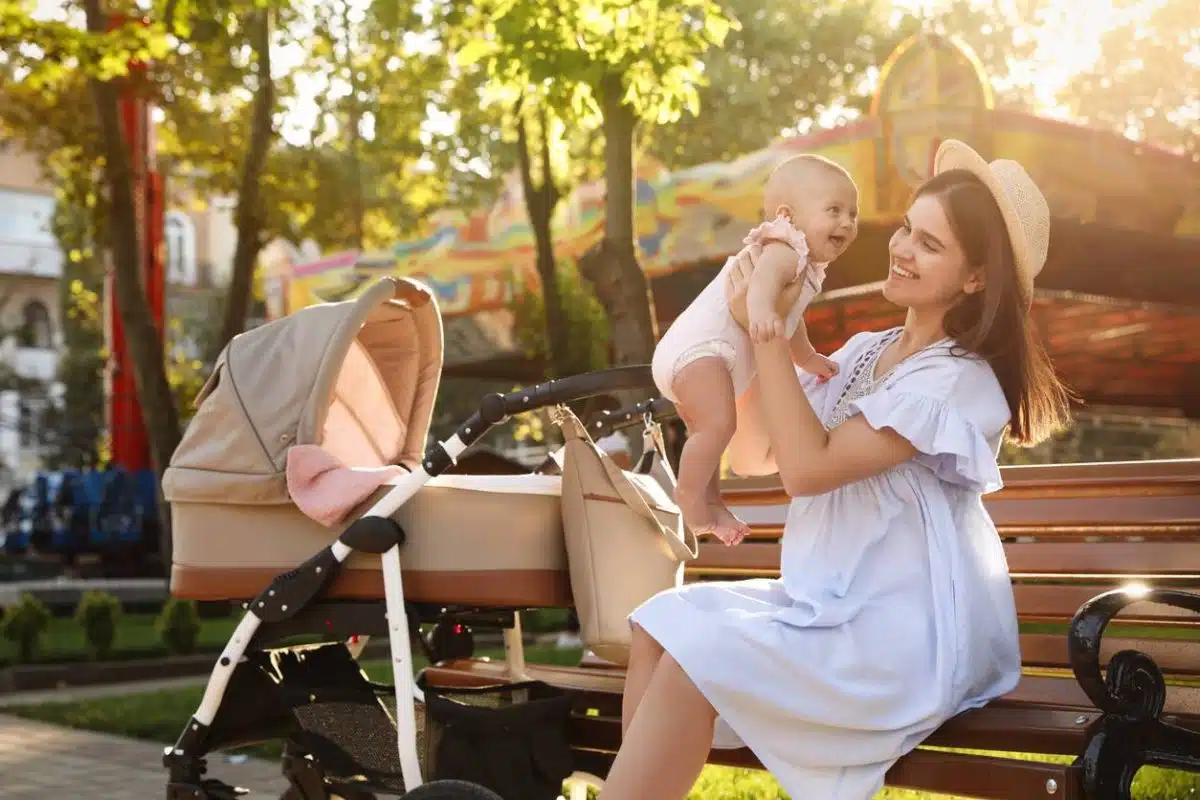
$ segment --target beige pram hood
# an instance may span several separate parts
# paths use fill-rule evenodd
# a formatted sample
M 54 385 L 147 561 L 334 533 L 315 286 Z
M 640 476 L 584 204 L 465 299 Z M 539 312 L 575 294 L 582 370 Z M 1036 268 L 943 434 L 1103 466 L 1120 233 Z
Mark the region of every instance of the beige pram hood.
M 415 468 L 422 456 L 443 366 L 443 334 L 439 310 L 431 291 L 414 280 L 389 277 L 380 281 L 355 300 L 311 306 L 235 337 L 220 354 L 211 375 L 196 399 L 197 409 L 163 476 L 164 498 L 173 503 L 276 504 L 289 503 L 285 471 L 289 449 L 297 445 L 318 445 L 351 467 L 379 467 L 396 463 Z

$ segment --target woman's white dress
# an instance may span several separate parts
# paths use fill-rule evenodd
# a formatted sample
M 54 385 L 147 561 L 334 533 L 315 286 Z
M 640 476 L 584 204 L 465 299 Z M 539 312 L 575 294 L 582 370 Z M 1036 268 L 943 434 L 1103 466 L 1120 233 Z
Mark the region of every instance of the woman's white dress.
M 988 363 L 953 351 L 948 340 L 921 351 L 872 384 L 874 357 L 898 330 L 854 335 L 833 357 L 841 372 L 825 386 L 800 373 L 809 402 L 827 427 L 860 412 L 873 428 L 892 428 L 916 446 L 919 456 L 886 472 L 819 496 L 791 500 L 782 543 L 781 580 L 697 583 L 654 596 L 630 615 L 677 660 L 718 712 L 717 747 L 748 746 L 796 800 L 866 800 L 881 788 L 886 770 L 948 718 L 1014 689 L 1021 674 L 1017 622 L 1005 555 L 981 496 L 1001 487 L 996 455 L 1010 413 L 1000 386 Z

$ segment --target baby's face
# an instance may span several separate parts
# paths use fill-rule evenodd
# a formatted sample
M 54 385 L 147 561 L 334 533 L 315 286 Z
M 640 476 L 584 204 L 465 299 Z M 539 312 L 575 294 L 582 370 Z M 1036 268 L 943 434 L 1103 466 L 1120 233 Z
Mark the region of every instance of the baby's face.
M 858 234 L 858 197 L 855 185 L 844 176 L 825 170 L 819 170 L 793 192 L 795 201 L 791 206 L 794 211 L 793 225 L 805 234 L 810 250 L 810 260 L 819 263 L 829 263 L 842 255 Z

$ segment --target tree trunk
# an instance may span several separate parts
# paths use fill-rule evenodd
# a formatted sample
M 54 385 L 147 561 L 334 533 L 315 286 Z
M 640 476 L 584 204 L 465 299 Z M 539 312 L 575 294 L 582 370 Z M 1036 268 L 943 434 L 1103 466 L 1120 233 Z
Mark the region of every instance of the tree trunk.
M 226 297 L 224 315 L 220 333 L 209 356 L 209 362 L 213 363 L 230 340 L 243 331 L 250 305 L 253 274 L 262 245 L 263 209 L 261 179 L 274 130 L 272 123 L 275 95 L 270 56 L 270 8 L 256 13 L 253 46 L 258 60 L 258 81 L 253 104 L 251 132 L 248 148 L 243 162 L 238 191 L 238 204 L 235 212 L 237 235 L 231 278 Z
M 606 310 L 610 325 L 614 362 L 618 365 L 646 364 L 650 362 L 657 338 L 652 298 L 648 281 L 638 262 L 635 247 L 633 142 L 636 120 L 631 108 L 622 102 L 623 87 L 620 75 L 610 73 L 602 82 L 603 126 L 605 141 L 606 220 L 604 237 L 600 245 L 581 257 L 579 265 L 582 274 L 592 284 L 597 297 Z
M 569 370 L 567 340 L 568 333 L 551 236 L 551 219 L 561 196 L 558 188 L 554 182 L 551 170 L 547 122 L 544 110 L 540 113 L 541 135 L 541 160 L 542 180 L 540 185 L 535 185 L 532 174 L 530 148 L 523 113 L 518 108 L 518 158 L 526 209 L 534 233 L 536 250 L 536 266 L 542 286 L 546 336 L 552 377 L 565 377 Z
M 114 290 L 148 439 L 152 464 L 158 476 L 160 518 L 163 522 L 162 555 L 168 570 L 171 557 L 169 507 L 161 495 L 161 477 L 180 439 L 181 432 L 178 415 L 167 378 L 162 342 L 152 316 L 144 286 L 130 163 L 118 109 L 119 92 L 115 84 L 93 78 L 90 82 L 99 123 L 105 161 L 104 172 L 110 198 L 109 240 L 115 274 Z M 88 32 L 103 33 L 107 24 L 99 0 L 84 0 Z

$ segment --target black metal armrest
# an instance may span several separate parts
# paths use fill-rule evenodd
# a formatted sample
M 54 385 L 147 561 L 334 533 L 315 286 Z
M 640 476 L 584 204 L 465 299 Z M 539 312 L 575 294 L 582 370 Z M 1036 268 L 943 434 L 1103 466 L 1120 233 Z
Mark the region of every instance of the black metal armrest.
M 1200 613 L 1200 594 L 1168 589 L 1121 589 L 1100 594 L 1080 607 L 1072 620 L 1068 634 L 1069 660 L 1077 682 L 1102 715 L 1089 730 L 1087 746 L 1081 758 L 1085 796 L 1091 800 L 1128 800 L 1134 775 L 1141 766 L 1154 765 L 1200 772 L 1200 733 L 1165 722 L 1160 718 L 1166 701 L 1166 684 L 1161 670 L 1150 656 L 1137 650 L 1122 650 L 1113 655 L 1104 674 L 1101 670 L 1101 643 L 1106 626 L 1124 607 L 1137 602 L 1152 602 Z

